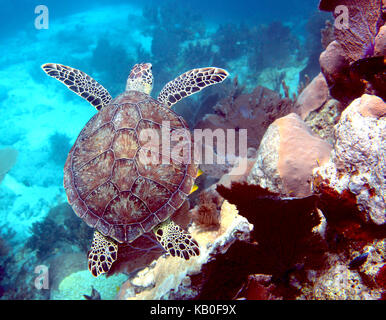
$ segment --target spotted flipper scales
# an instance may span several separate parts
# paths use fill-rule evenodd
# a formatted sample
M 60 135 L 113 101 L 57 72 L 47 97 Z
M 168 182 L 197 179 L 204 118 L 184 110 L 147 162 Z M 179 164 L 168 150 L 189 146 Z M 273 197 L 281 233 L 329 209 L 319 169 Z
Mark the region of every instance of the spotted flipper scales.
M 165 104 L 166 106 L 170 107 L 182 99 L 204 89 L 204 88 L 221 82 L 225 80 L 229 75 L 227 71 L 223 69 L 219 68 L 212 67 L 203 68 L 193 69 L 184 73 L 175 79 L 167 83 L 161 91 L 158 97 L 158 101 Z
M 110 238 L 105 237 L 99 232 L 95 230 L 92 243 L 91 248 L 88 254 L 88 267 L 93 276 L 96 277 L 109 271 L 113 262 L 117 259 L 118 245 Z
M 197 243 L 190 234 L 185 231 L 179 226 L 169 219 L 154 228 L 153 231 L 155 234 L 158 241 L 166 251 L 170 253 L 173 257 L 177 256 L 186 260 L 188 260 L 193 256 L 198 256 L 200 253 L 199 247 Z
M 67 86 L 71 90 L 86 100 L 99 111 L 112 100 L 112 98 L 109 93 L 104 87 L 91 77 L 85 73 L 81 71 L 64 65 L 51 63 L 46 64 L 42 65 L 42 69 L 50 76 L 58 80 Z

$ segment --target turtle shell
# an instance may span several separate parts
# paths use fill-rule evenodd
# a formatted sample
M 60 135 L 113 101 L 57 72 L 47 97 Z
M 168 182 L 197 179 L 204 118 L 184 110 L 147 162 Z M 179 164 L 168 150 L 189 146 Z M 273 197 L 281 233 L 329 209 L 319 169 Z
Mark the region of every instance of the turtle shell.
M 130 243 L 168 218 L 180 207 L 187 197 L 194 183 L 198 168 L 193 161 L 193 146 L 187 123 L 180 116 L 146 94 L 135 91 L 131 91 L 118 97 L 106 106 L 89 121 L 80 133 L 68 156 L 64 169 L 64 186 L 69 202 L 76 214 L 90 226 L 120 242 Z M 163 148 L 165 135 L 168 131 L 170 135 L 170 148 Z M 159 139 L 150 139 L 149 132 L 158 134 Z M 173 135 L 179 138 L 173 140 Z

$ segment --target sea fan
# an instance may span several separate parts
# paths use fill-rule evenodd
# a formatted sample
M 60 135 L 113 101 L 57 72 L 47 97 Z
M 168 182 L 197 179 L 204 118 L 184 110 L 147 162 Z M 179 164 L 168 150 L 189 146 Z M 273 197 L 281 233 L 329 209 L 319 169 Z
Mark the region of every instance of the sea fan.
M 335 26 L 335 35 L 336 39 L 341 45 L 347 56 L 353 61 L 373 55 L 374 40 L 382 23 L 382 19 L 381 0 L 321 0 L 319 7 L 321 10 L 334 12 L 335 19 L 345 18 L 342 16 L 343 12 L 335 9 L 339 6 L 344 6 L 347 8 L 348 18 L 348 27 L 339 27 Z

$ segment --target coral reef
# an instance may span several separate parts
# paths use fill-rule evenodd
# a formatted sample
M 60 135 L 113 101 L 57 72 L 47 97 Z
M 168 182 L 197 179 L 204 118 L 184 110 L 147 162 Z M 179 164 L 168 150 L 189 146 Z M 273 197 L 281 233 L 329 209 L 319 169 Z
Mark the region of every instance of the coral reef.
M 188 46 L 183 49 L 182 54 L 183 59 L 185 62 L 185 69 L 188 70 L 195 68 L 202 65 L 202 66 L 219 65 L 219 64 L 213 62 L 214 57 L 212 45 L 211 43 L 207 44 L 198 42 L 196 43 L 189 43 Z
M 107 275 L 108 276 L 121 272 L 128 274 L 136 272 L 146 267 L 153 261 L 157 259 L 166 252 L 157 240 L 154 234 L 150 232 L 141 236 L 134 241 L 128 244 L 124 243 L 119 245 L 118 249 L 119 253 L 117 260 L 113 264 Z M 191 217 L 189 213 L 189 202 L 185 201 L 179 209 L 173 214 L 172 219 L 180 226 L 187 229 L 191 221 Z
M 142 269 L 149 265 L 152 261 L 158 258 L 165 253 L 165 250 L 160 246 L 155 237 L 152 233 L 148 233 L 138 238 L 130 244 L 125 244 L 119 245 L 119 252 L 118 259 L 114 263 L 109 271 L 108 276 L 119 273 L 120 272 L 131 273 Z
M 73 273 L 83 270 L 85 270 L 88 268 L 87 263 L 86 252 L 59 252 L 52 256 L 47 259 L 47 263 L 49 266 L 49 286 L 51 290 L 58 290 L 60 284 L 62 280 Z
M 377 285 L 383 289 L 382 292 L 381 299 L 384 300 L 386 299 L 386 264 L 384 264 L 383 267 L 380 268 L 376 276 L 376 281 Z
M 313 133 L 300 118 L 297 114 L 292 113 L 282 118 L 278 119 L 270 125 L 263 138 L 258 149 L 256 162 L 248 178 L 249 183 L 262 186 L 282 195 L 288 195 L 300 197 L 308 196 L 312 193 L 310 185 L 313 169 L 328 161 L 332 147 L 327 143 Z
M 131 277 L 127 282 L 122 285 L 117 299 L 170 299 L 193 298 L 197 296 L 201 286 L 199 285 L 205 276 L 202 270 L 202 266 L 206 264 L 215 256 L 219 254 L 224 253 L 230 248 L 232 248 L 235 241 L 244 242 L 248 237 L 252 227 L 245 218 L 239 216 L 235 207 L 226 202 L 224 202 L 221 208 L 221 219 L 219 228 L 204 231 L 194 226 L 189 230 L 200 246 L 201 250 L 200 256 L 194 257 L 189 260 L 182 260 L 168 255 L 164 255 L 152 263 L 146 268 Z
M 326 186 L 340 193 L 345 191 L 353 194 L 359 209 L 364 215 L 364 220 L 379 225 L 386 223 L 385 206 L 386 201 L 384 192 L 385 188 L 385 181 L 381 177 L 386 176 L 385 169 L 384 146 L 386 127 L 385 116 L 386 104 L 379 98 L 375 96 L 365 95 L 352 102 L 350 106 L 345 109 L 339 122 L 336 127 L 336 143 L 332 155 L 331 160 L 327 163 L 316 169 L 315 176 L 326 182 Z
M 27 248 L 31 248 L 32 250 L 36 250 L 37 257 L 42 260 L 55 253 L 54 251 L 58 249 L 57 244 L 61 239 L 65 239 L 66 233 L 64 227 L 55 223 L 52 219 L 48 218 L 41 222 L 37 222 L 32 225 L 31 231 L 33 235 L 29 238 L 26 244 Z
M 332 23 L 328 20 L 325 23 L 325 27 L 321 30 L 321 34 L 322 36 L 321 41 L 323 49 L 325 50 L 331 42 L 335 40 L 334 29 L 334 27 Z
M 292 30 L 288 27 L 283 25 L 282 22 L 277 21 L 271 23 L 268 25 L 262 25 L 258 27 L 252 28 L 250 36 L 251 41 L 249 41 L 250 49 L 252 52 L 249 54 L 248 63 L 252 70 L 257 71 L 270 67 L 283 68 L 288 62 L 288 56 L 296 56 L 297 52 L 300 48 L 300 43 L 297 37 L 293 35 Z
M 228 96 L 217 103 L 214 107 L 214 114 L 208 114 L 200 121 L 196 124 L 194 129 L 233 129 L 248 129 L 248 147 L 258 148 L 260 141 L 269 125 L 276 119 L 286 115 L 292 112 L 294 102 L 287 98 L 283 98 L 277 93 L 267 88 L 258 86 L 249 94 L 241 94 L 236 85 L 234 89 Z M 237 155 L 238 149 L 235 150 Z
M 44 220 L 33 223 L 31 230 L 32 234 L 27 242 L 26 247 L 35 251 L 38 258 L 42 260 L 45 260 L 59 251 L 66 249 L 66 244 L 76 245 L 82 252 L 87 252 L 91 241 L 93 231 L 84 223 L 79 223 L 79 220 L 71 208 L 67 203 L 63 203 L 56 206 L 51 209 Z
M 157 92 L 161 89 L 163 85 L 178 75 L 176 72 L 180 72 L 184 50 L 183 43 L 187 41 L 199 40 L 205 34 L 205 27 L 201 18 L 185 5 L 183 7 L 178 1 L 172 0 L 162 2 L 162 4 L 154 4 L 144 6 L 142 14 L 144 20 L 143 24 L 144 26 L 143 33 L 147 36 L 151 36 L 152 40 L 151 45 L 151 59 L 154 71 L 157 75 L 157 81 L 153 89 Z M 195 53 L 198 48 L 201 55 L 194 60 L 203 59 L 205 62 L 207 51 L 201 47 L 194 47 Z M 190 48 L 185 54 L 190 55 L 192 48 Z M 169 10 L 172 6 L 173 10 Z
M 108 278 L 105 277 L 101 278 L 94 278 L 90 273 L 88 269 L 72 273 L 61 281 L 58 287 L 58 290 L 53 290 L 51 297 L 52 300 L 85 300 L 84 295 L 89 295 L 93 288 L 98 291 L 102 300 L 114 300 L 121 284 L 127 279 L 127 276 L 123 274 L 115 275 Z
M 316 280 L 310 293 L 306 297 L 307 299 L 328 300 L 376 300 L 380 298 L 380 290 L 374 288 L 368 287 L 363 279 L 358 272 L 350 270 L 345 260 L 339 255 L 329 255 L 329 268 L 320 276 Z
M 235 298 L 239 300 L 243 299 L 250 300 L 281 300 L 281 297 L 275 295 L 276 286 L 271 282 L 271 277 L 268 275 L 254 274 L 256 275 L 250 275 L 245 285 L 239 292 Z
M 275 23 L 268 13 L 266 19 L 252 18 L 242 23 L 221 17 L 221 12 L 204 11 L 216 17 L 206 24 L 185 1 L 169 0 L 160 2 L 152 1 L 138 10 L 117 12 L 117 7 L 93 10 L 68 17 L 71 23 L 51 28 L 49 37 L 32 35 L 39 47 L 30 47 L 24 58 L 20 39 L 15 40 L 17 51 L 3 56 L 7 67 L 1 72 L 9 77 L 0 91 L 0 99 L 8 106 L 11 101 L 16 108 L 9 108 L 2 136 L 3 148 L 11 145 L 19 150 L 23 164 L 15 166 L 18 153 L 13 147 L 0 150 L 0 208 L 3 215 L 0 239 L 0 299 L 237 299 L 260 300 L 287 299 L 386 299 L 385 131 L 386 97 L 386 0 L 321 0 L 319 8 L 328 13 L 303 14 L 301 22 L 292 17 Z M 37 63 L 44 57 L 75 61 L 74 65 L 93 75 L 115 96 L 123 90 L 129 69 L 135 62 L 152 62 L 156 79 L 154 97 L 164 84 L 188 69 L 212 65 L 229 69 L 234 82 L 210 88 L 201 95 L 181 101 L 174 110 L 195 129 L 223 129 L 248 130 L 248 155 L 240 155 L 236 147 L 235 154 L 225 155 L 225 164 L 201 165 L 204 172 L 196 181 L 199 188 L 171 219 L 189 230 L 200 245 L 201 254 L 187 261 L 170 256 L 159 244 L 151 231 L 129 244 L 119 244 L 119 254 L 108 274 L 95 280 L 87 269 L 87 257 L 93 230 L 79 220 L 64 198 L 59 167 L 64 163 L 73 139 L 90 114 L 78 107 L 77 102 L 37 89 L 44 82 L 36 72 Z M 45 122 L 64 115 L 71 107 L 79 122 L 60 131 Z M 49 265 L 49 290 L 36 290 L 33 284 L 36 277 L 35 266 Z M 32 110 L 41 123 L 31 135 L 21 109 Z M 335 9 L 340 4 L 349 8 L 349 28 L 340 28 L 341 16 Z M 27 230 L 34 220 L 27 242 L 14 230 Z M 23 93 L 28 103 L 38 101 L 34 108 L 23 108 Z M 35 49 L 42 51 L 31 65 L 24 64 L 35 54 Z M 245 173 L 237 172 L 237 163 L 246 163 Z M 85 26 L 92 19 L 102 31 Z M 25 83 L 27 91 L 17 91 L 16 83 Z M 108 21 L 113 21 L 118 27 L 100 28 Z M 58 108 L 50 102 L 55 98 L 59 107 L 68 102 L 67 108 Z M 111 13 L 115 20 L 103 20 Z M 36 166 L 41 170 L 36 182 Z M 45 48 L 42 42 L 48 39 L 50 43 Z M 215 144 L 212 153 L 220 154 Z M 54 194 L 49 197 L 39 196 L 46 193 Z M 12 47 L 12 39 L 7 44 L 7 49 Z

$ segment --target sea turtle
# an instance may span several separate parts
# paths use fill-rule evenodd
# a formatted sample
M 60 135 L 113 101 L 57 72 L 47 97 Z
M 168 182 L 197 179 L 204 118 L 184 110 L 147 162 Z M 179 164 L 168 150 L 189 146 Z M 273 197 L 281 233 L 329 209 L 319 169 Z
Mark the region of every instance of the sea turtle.
M 192 152 L 181 152 L 181 150 L 192 151 L 192 140 L 188 134 L 188 126 L 183 118 L 170 109 L 178 101 L 201 90 L 206 87 L 223 81 L 228 77 L 228 72 L 220 68 L 211 67 L 194 69 L 184 73 L 164 86 L 156 100 L 150 96 L 153 85 L 152 65 L 148 63 L 135 64 L 128 77 L 125 92 L 113 99 L 105 88 L 92 78 L 83 72 L 61 64 L 50 63 L 42 65 L 42 69 L 50 76 L 57 79 L 93 105 L 99 112 L 92 117 L 82 130 L 70 151 L 64 167 L 64 186 L 68 200 L 75 213 L 91 227 L 95 229 L 91 248 L 88 254 L 88 266 L 92 275 L 96 277 L 109 271 L 113 263 L 117 259 L 119 243 L 130 243 L 144 234 L 153 231 L 158 241 L 166 251 L 175 256 L 186 259 L 200 254 L 198 244 L 185 230 L 169 219 L 186 199 L 194 186 L 194 181 L 199 172 L 198 165 L 192 160 Z M 163 145 L 157 140 L 153 140 L 149 145 L 149 129 L 160 135 L 167 129 L 171 135 L 180 131 L 180 139 L 170 146 L 169 161 L 165 161 Z M 150 159 L 156 160 L 154 156 L 162 157 L 162 161 L 143 161 Z M 178 154 L 172 151 L 180 144 Z

